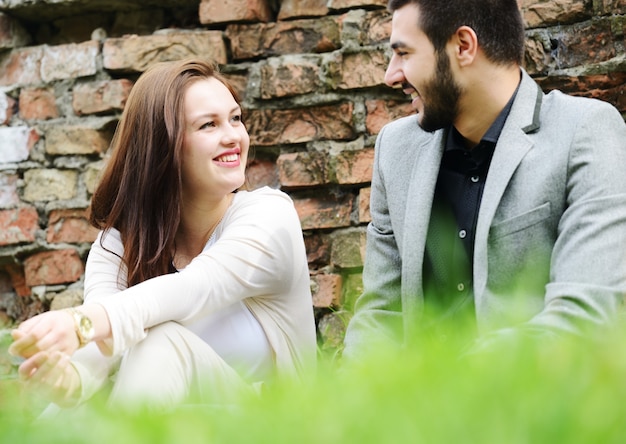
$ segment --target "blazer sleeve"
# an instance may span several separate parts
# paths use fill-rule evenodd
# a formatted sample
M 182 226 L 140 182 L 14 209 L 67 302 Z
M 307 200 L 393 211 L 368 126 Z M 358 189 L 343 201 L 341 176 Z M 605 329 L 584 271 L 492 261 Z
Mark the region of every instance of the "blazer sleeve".
M 565 208 L 558 221 L 557 236 L 551 252 L 549 280 L 545 286 L 543 308 L 528 321 L 520 325 L 493 331 L 477 341 L 475 349 L 479 350 L 508 342 L 506 338 L 514 338 L 520 335 L 541 340 L 551 337 L 557 338 L 563 335 L 596 336 L 607 326 L 612 326 L 623 303 L 626 291 L 626 126 L 618 111 L 607 103 L 589 99 L 571 98 L 578 105 L 569 118 L 574 121 L 572 133 L 561 135 L 570 141 L 565 192 Z
M 530 321 L 531 325 L 547 326 L 576 333 L 583 333 L 590 327 L 605 324 L 614 319 L 626 293 L 626 126 L 618 111 L 608 104 L 588 99 L 588 103 L 573 136 L 569 159 L 566 200 L 567 204 L 559 222 L 558 235 L 552 254 L 550 280 L 546 287 L 545 309 Z
M 366 258 L 363 273 L 363 292 L 357 300 L 354 309 L 354 314 L 349 323 L 344 340 L 343 358 L 347 361 L 355 361 L 373 349 L 379 347 L 397 347 L 402 341 L 401 273 L 402 267 L 400 254 L 391 221 L 384 175 L 380 167 L 381 143 L 385 133 L 384 127 L 376 141 L 374 165 L 371 187 L 370 208 L 371 220 L 367 228 Z

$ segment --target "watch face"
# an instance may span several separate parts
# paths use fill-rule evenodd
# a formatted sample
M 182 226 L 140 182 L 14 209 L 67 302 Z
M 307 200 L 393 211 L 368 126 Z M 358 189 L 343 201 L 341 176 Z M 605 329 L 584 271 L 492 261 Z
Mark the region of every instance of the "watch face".
M 90 330 L 92 326 L 91 320 L 88 318 L 84 316 L 82 316 L 80 322 L 80 326 L 81 330 L 86 332 Z
M 88 317 L 81 314 L 78 321 L 78 328 L 79 332 L 82 337 L 82 341 L 89 342 L 92 338 L 94 334 L 93 323 Z

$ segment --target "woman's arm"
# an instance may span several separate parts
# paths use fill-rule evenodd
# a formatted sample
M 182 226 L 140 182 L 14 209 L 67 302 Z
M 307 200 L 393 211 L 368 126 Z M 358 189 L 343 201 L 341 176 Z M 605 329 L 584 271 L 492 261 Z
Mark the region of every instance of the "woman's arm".
M 71 406 L 90 398 L 102 387 L 118 359 L 102 355 L 95 344 L 91 344 L 71 355 L 79 346 L 73 317 L 64 309 L 41 314 L 22 323 L 13 333 L 14 342 L 10 349 L 11 353 L 25 358 L 19 369 L 20 377 L 39 392 L 48 394 L 48 399 L 62 406 Z M 90 294 L 104 295 L 118 293 L 126 287 L 124 269 L 120 272 L 122 246 L 119 233 L 113 230 L 106 238 L 107 248 L 102 248 L 100 233 L 91 248 L 87 262 L 85 285 L 85 300 L 89 299 Z M 80 306 L 79 310 L 88 315 L 99 328 L 107 328 L 109 324 L 104 309 L 98 304 Z M 98 331 L 100 336 L 106 336 L 107 332 Z M 108 250 L 109 245 L 113 251 Z
M 219 228 L 219 239 L 213 246 L 202 253 L 180 272 L 151 279 L 134 286 L 118 294 L 91 300 L 105 308 L 111 327 L 111 336 L 113 340 L 113 353 L 121 353 L 145 337 L 145 329 L 163 322 L 173 320 L 186 324 L 245 298 L 274 299 L 292 285 L 293 276 L 301 272 L 301 259 L 304 255 L 300 223 L 291 200 L 283 193 L 271 189 L 260 193 L 249 193 L 234 201 Z M 104 339 L 103 329 L 96 333 L 96 340 Z

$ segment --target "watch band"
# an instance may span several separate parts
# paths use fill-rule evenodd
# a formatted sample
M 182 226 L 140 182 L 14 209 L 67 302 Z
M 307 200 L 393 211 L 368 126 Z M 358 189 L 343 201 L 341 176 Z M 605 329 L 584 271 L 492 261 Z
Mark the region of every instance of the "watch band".
M 79 348 L 83 347 L 87 344 L 93 339 L 95 331 L 94 330 L 93 324 L 90 318 L 80 311 L 73 307 L 71 307 L 66 310 L 72 315 L 75 325 L 75 330 L 77 337 L 79 341 Z

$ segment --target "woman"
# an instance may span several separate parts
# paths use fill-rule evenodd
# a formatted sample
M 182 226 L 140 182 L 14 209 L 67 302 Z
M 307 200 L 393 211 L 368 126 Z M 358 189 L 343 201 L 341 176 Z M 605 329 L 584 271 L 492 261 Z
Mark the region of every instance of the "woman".
M 109 402 L 165 408 L 184 402 L 227 403 L 249 388 L 277 377 L 304 375 L 315 361 L 315 331 L 306 257 L 299 219 L 287 194 L 266 187 L 253 191 L 243 191 L 249 140 L 237 94 L 209 62 L 189 60 L 157 64 L 142 74 L 132 89 L 112 143 L 112 156 L 91 201 L 90 222 L 101 230 L 90 251 L 86 267 L 84 304 L 74 309 L 43 313 L 22 323 L 13 333 L 12 353 L 26 358 L 19 368 L 20 376 L 60 406 L 75 406 L 89 398 L 104 385 L 112 371 L 117 370 Z

